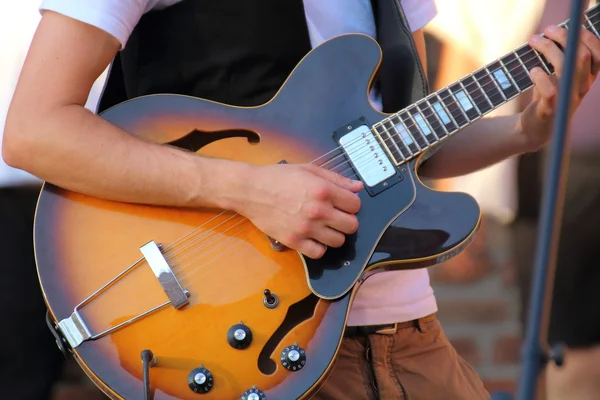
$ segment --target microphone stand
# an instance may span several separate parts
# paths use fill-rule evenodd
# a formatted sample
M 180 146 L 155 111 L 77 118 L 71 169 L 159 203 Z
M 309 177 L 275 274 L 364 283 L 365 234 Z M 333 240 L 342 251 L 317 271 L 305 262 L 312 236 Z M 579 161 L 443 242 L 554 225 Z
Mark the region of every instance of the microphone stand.
M 580 36 L 581 23 L 584 6 L 584 0 L 572 0 L 564 67 L 559 86 L 559 100 L 554 122 L 554 129 L 550 147 L 549 162 L 546 168 L 545 184 L 542 201 L 535 262 L 526 333 L 521 355 L 523 369 L 520 376 L 518 400 L 535 400 L 540 370 L 551 360 L 561 367 L 563 360 L 562 349 L 558 345 L 548 352 L 547 346 L 542 344 L 547 342 L 548 315 L 551 308 L 551 296 L 553 288 L 557 248 L 564 204 L 564 191 L 566 180 L 568 154 L 567 141 L 569 118 L 568 112 L 570 107 L 578 44 Z

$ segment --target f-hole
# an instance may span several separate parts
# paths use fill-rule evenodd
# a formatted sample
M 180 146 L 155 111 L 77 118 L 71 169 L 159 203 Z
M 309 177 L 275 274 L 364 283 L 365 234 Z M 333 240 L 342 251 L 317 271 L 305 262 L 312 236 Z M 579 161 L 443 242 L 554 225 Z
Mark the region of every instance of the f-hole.
M 260 137 L 257 133 L 252 131 L 239 129 L 208 132 L 202 131 L 196 129 L 173 141 L 166 143 L 166 144 L 195 152 L 196 152 L 208 144 L 224 139 L 239 137 L 246 138 L 250 144 L 256 144 L 260 142 Z
M 279 327 L 268 340 L 261 351 L 258 358 L 258 367 L 261 372 L 266 375 L 271 375 L 276 371 L 277 365 L 270 357 L 276 348 L 287 334 L 303 322 L 313 317 L 319 300 L 317 296 L 310 294 L 305 298 L 289 307 L 287 314 Z

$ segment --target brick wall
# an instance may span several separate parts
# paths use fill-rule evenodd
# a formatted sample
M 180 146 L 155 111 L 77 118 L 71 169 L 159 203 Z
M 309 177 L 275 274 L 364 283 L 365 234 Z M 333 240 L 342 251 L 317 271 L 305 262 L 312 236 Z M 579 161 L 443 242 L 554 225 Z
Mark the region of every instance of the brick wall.
M 509 229 L 496 223 L 492 220 L 484 219 L 481 230 L 474 242 L 469 248 L 458 256 L 443 264 L 430 269 L 432 282 L 438 300 L 439 318 L 444 327 L 446 334 L 457 350 L 477 370 L 489 391 L 504 390 L 514 393 L 519 370 L 521 339 L 520 299 L 516 279 L 517 274 L 511 258 Z

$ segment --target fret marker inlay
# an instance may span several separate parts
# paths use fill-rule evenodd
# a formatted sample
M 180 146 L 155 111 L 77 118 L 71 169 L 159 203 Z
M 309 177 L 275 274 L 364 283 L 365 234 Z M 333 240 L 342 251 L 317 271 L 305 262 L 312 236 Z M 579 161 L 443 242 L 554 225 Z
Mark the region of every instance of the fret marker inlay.
M 456 92 L 455 96 L 456 98 L 459 102 L 464 111 L 468 111 L 473 108 L 473 105 L 463 90 L 459 90 L 461 91 Z
M 449 124 L 451 121 L 448 116 L 448 115 L 440 104 L 439 102 L 436 102 L 432 104 L 436 112 L 444 124 Z
M 497 70 L 493 72 L 494 77 L 499 85 L 502 89 L 507 89 L 511 87 L 512 85 L 508 78 L 502 69 Z
M 414 143 L 414 141 L 409 133 L 402 123 L 395 125 L 395 127 L 404 142 L 407 146 L 409 146 Z
M 432 133 L 428 125 L 425 121 L 421 115 L 421 114 L 418 113 L 413 116 L 419 127 L 424 134 L 425 136 L 429 136 Z

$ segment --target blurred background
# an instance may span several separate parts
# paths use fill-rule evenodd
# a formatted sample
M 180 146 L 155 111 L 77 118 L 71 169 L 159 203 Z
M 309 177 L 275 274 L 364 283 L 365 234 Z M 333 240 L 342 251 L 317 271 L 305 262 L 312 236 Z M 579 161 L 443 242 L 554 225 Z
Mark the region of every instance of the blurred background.
M 476 197 L 485 212 L 483 227 L 474 243 L 462 254 L 446 263 L 429 269 L 439 305 L 439 317 L 449 338 L 459 352 L 477 371 L 490 391 L 501 389 L 514 393 L 519 375 L 520 349 L 524 331 L 523 321 L 528 299 L 543 171 L 544 152 L 508 160 L 493 167 L 465 177 L 431 183 L 436 189 L 466 191 Z M 530 35 L 551 23 L 559 23 L 568 18 L 570 2 L 563 0 L 437 0 L 438 16 L 426 29 L 428 52 L 428 73 L 432 91 L 440 89 L 525 43 Z M 595 266 L 588 248 L 575 247 L 584 243 L 591 245 L 600 238 L 593 224 L 582 223 L 581 216 L 599 207 L 597 183 L 600 177 L 599 159 L 594 152 L 593 130 L 600 126 L 600 117 L 594 114 L 594 105 L 600 101 L 600 89 L 596 84 L 579 113 L 578 123 L 573 125 L 571 165 L 572 171 L 569 180 L 567 203 L 571 211 L 565 214 L 565 234 L 576 244 L 561 242 L 559 276 L 569 287 L 556 289 L 555 307 L 565 297 L 564 309 L 578 305 L 572 298 L 581 281 L 587 281 L 591 291 L 598 280 L 584 268 L 569 263 Z M 2 128 L 10 99 L 30 41 L 39 19 L 39 0 L 20 0 L 11 3 L 11 8 L 0 13 L 0 122 Z M 105 398 L 83 375 L 73 361 L 68 361 L 59 370 L 52 400 L 83 399 L 92 400 Z M 531 98 L 523 96 L 500 109 L 495 113 L 513 113 L 523 108 Z M 29 179 L 3 165 L 0 158 L 0 179 Z M 93 110 L 103 84 L 104 74 L 96 84 L 87 105 Z M 582 369 L 593 369 L 600 365 L 600 356 L 583 358 Z M 36 309 L 22 318 L 44 320 L 43 310 Z M 593 339 L 583 338 L 584 346 L 594 346 Z M 578 321 L 560 321 L 556 323 L 572 324 Z M 0 342 L 0 346 L 11 346 L 9 342 Z M 590 319 L 600 321 L 592 312 Z M 12 362 L 0 357 L 0 363 Z M 583 200 L 571 202 L 570 197 Z

